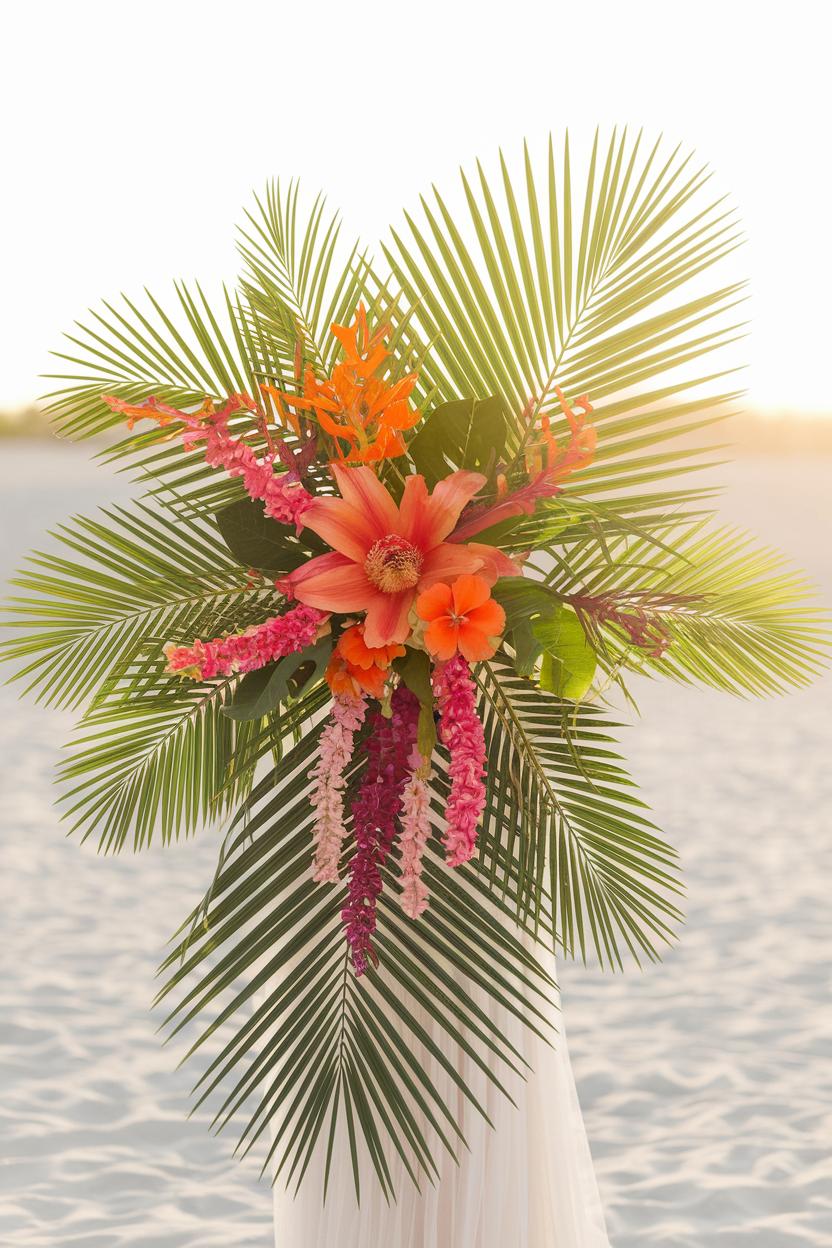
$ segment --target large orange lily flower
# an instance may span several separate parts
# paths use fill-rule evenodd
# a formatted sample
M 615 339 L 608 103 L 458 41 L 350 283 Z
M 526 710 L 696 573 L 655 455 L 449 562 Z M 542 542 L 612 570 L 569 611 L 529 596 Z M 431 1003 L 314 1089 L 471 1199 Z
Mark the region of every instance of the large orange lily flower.
M 484 475 L 465 470 L 452 473 L 429 493 L 422 475 L 408 476 L 399 506 L 370 468 L 346 468 L 336 464 L 332 469 L 342 497 L 317 498 L 304 510 L 303 523 L 334 548 L 332 553 L 316 557 L 278 583 L 278 587 L 304 604 L 339 613 L 366 612 L 364 640 L 369 648 L 404 642 L 411 630 L 409 616 L 417 594 L 439 581 L 451 581 L 466 573 L 480 573 L 490 586 L 499 576 L 520 575 L 519 568 L 498 549 L 480 544 L 473 546 L 447 541 L 464 507 L 486 482 Z

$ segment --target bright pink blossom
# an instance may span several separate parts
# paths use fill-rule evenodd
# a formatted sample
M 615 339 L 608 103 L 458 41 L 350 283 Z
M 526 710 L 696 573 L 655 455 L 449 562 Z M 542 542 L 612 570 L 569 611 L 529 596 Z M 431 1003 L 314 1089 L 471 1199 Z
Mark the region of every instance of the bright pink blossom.
M 363 722 L 366 711 L 366 698 L 341 694 L 334 696 L 330 721 L 324 728 L 320 737 L 318 762 L 309 774 L 315 785 L 310 799 L 315 809 L 314 837 L 315 843 L 314 866 L 314 879 L 320 883 L 338 883 L 340 858 L 345 835 L 344 806 L 345 770 L 352 756 L 354 735 Z
M 275 475 L 274 466 L 279 459 L 285 462 L 287 458 L 283 444 L 275 445 L 266 430 L 269 450 L 261 459 L 244 438 L 233 436 L 228 426 L 229 417 L 236 412 L 246 410 L 262 416 L 253 400 L 246 394 L 231 394 L 221 410 L 215 410 L 212 400 L 207 400 L 197 412 L 187 412 L 168 406 L 152 396 L 135 405 L 113 396 L 101 396 L 112 410 L 128 417 L 129 426 L 142 417 L 156 418 L 162 426 L 181 421 L 184 426 L 181 433 L 183 443 L 187 448 L 203 441 L 206 462 L 213 467 L 223 467 L 230 475 L 241 477 L 246 491 L 252 499 L 265 501 L 265 514 L 282 523 L 294 524 L 300 531 L 303 513 L 312 501 L 312 497 L 301 484 L 297 467 L 291 465 L 287 471 Z
M 379 709 L 374 714 L 364 748 L 367 754 L 367 764 L 360 788 L 352 807 L 354 833 L 356 849 L 350 864 L 347 902 L 341 910 L 356 976 L 363 975 L 369 958 L 375 965 L 377 958 L 371 939 L 376 927 L 377 899 L 382 890 L 381 870 L 387 859 L 396 833 L 396 821 L 409 771 L 408 761 L 416 738 L 419 709 L 418 699 L 406 688 L 400 685 L 393 693 L 391 718 L 385 718 Z
M 450 791 L 446 814 L 447 825 L 443 839 L 448 864 L 455 867 L 469 860 L 474 853 L 479 823 L 485 806 L 485 788 L 483 780 L 486 751 L 483 727 L 476 711 L 476 688 L 467 663 L 461 655 L 456 655 L 447 662 L 437 666 L 433 673 L 433 689 L 441 716 L 439 734 L 450 755 Z
M 425 775 L 426 765 L 418 745 L 414 745 L 409 760 L 411 772 L 402 791 L 400 844 L 401 852 L 401 905 L 405 913 L 412 919 L 418 918 L 428 906 L 428 889 L 422 877 L 423 857 L 430 833 L 430 810 L 429 773 Z
M 255 670 L 274 660 L 304 649 L 315 641 L 326 615 L 313 607 L 299 606 L 282 615 L 250 627 L 242 632 L 207 641 L 195 640 L 192 647 L 180 646 L 169 643 L 164 648 L 168 671 L 204 680 L 239 672 L 243 673 Z

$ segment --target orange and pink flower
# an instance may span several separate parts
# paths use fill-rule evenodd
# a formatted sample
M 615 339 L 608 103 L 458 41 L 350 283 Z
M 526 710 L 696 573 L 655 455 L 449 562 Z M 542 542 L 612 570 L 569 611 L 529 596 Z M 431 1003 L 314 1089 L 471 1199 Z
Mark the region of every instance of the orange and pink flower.
M 464 470 L 450 474 L 429 493 L 422 475 L 408 476 L 398 505 L 371 469 L 364 467 L 350 469 L 337 464 L 331 466 L 342 497 L 317 498 L 304 510 L 303 523 L 334 548 L 331 553 L 316 557 L 277 584 L 291 598 L 324 611 L 346 614 L 366 612 L 364 639 L 369 648 L 403 643 L 411 632 L 410 613 L 418 594 L 440 581 L 451 582 L 465 574 L 478 573 L 490 586 L 498 577 L 520 575 L 518 567 L 497 548 L 480 544 L 467 545 L 449 540 L 464 508 L 487 481 L 482 474 Z

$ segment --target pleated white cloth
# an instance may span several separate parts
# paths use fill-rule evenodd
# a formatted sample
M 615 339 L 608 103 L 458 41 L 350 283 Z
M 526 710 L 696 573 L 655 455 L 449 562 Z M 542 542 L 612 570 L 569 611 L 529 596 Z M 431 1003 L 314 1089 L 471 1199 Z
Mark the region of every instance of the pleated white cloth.
M 560 1005 L 555 999 L 549 1006 L 557 1034 L 552 1048 L 501 1007 L 491 1004 L 489 1011 L 502 1032 L 524 1056 L 533 1070 L 526 1080 L 506 1077 L 505 1065 L 494 1069 L 516 1100 L 516 1107 L 463 1055 L 461 1073 L 485 1104 L 494 1128 L 467 1105 L 464 1109 L 465 1135 L 470 1151 L 461 1151 L 459 1166 L 439 1145 L 435 1154 L 441 1178 L 417 1191 L 393 1150 L 388 1158 L 399 1200 L 387 1204 L 366 1156 L 361 1167 L 361 1204 L 356 1202 L 346 1123 L 336 1138 L 326 1204 L 321 1204 L 327 1140 L 323 1139 L 296 1198 L 279 1181 L 274 1190 L 275 1248 L 610 1248 L 601 1202 L 569 1057 Z M 424 1026 L 430 1027 L 428 1016 L 414 1008 Z M 453 1103 L 459 1105 L 458 1090 L 448 1091 Z M 554 958 L 548 968 L 554 977 Z

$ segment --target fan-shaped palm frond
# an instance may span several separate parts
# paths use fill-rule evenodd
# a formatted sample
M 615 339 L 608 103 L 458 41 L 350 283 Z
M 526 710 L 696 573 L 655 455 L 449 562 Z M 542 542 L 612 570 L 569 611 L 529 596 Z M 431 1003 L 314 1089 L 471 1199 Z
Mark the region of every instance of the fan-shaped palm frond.
M 363 265 L 356 241 L 337 265 L 341 226 L 337 214 L 327 215 L 325 198 L 318 194 L 304 220 L 299 220 L 299 184 L 293 181 L 284 194 L 279 182 L 270 183 L 263 198 L 255 197 L 256 211 L 247 211 L 239 249 L 246 266 L 240 284 L 246 298 L 244 317 L 250 329 L 251 356 L 266 379 L 286 380 L 300 376 L 305 362 L 321 373 L 330 370 L 339 345 L 329 332 L 332 323 L 348 321 L 364 292 Z
M 479 164 L 475 184 L 462 174 L 466 219 L 461 225 L 437 190 L 421 203 L 423 221 L 407 213 L 407 233 L 394 230 L 385 254 L 425 340 L 434 343 L 429 362 L 429 376 L 439 397 L 502 395 L 515 413 L 514 451 L 521 452 L 535 417 L 556 407 L 555 384 L 569 394 L 589 393 L 600 435 L 596 462 L 578 475 L 581 493 L 642 485 L 662 477 L 680 458 L 679 450 L 653 449 L 665 439 L 709 423 L 716 408 L 733 400 L 735 393 L 701 394 L 701 388 L 725 375 L 725 369 L 692 374 L 689 366 L 734 341 L 744 326 L 736 317 L 743 285 L 736 282 L 689 294 L 678 303 L 671 299 L 740 244 L 734 216 L 721 199 L 707 200 L 708 173 L 675 150 L 665 161 L 658 143 L 643 157 L 640 134 L 634 143 L 614 132 L 604 154 L 595 138 L 583 198 L 576 200 L 568 137 L 560 171 L 551 140 L 545 179 L 537 181 L 528 149 L 520 186 L 514 182 L 502 156 L 499 171 L 504 206 Z
M 556 592 L 571 599 L 610 667 L 633 667 L 688 683 L 696 681 L 729 693 L 772 694 L 809 683 L 821 672 L 826 662 L 828 629 L 812 588 L 780 553 L 761 547 L 746 533 L 700 520 L 684 529 L 667 531 L 661 545 L 637 534 L 609 536 L 606 561 L 599 561 L 589 539 L 562 548 L 547 581 Z M 668 645 L 658 654 L 628 644 L 626 633 L 604 611 L 607 604 L 648 618 L 665 634 Z
M 674 852 L 658 835 L 611 745 L 610 729 L 597 707 L 566 702 L 518 677 L 505 660 L 482 664 L 479 680 L 488 747 L 486 815 L 480 842 L 482 859 L 492 881 L 533 923 L 543 910 L 541 886 L 548 888 L 550 910 L 547 917 L 565 952 L 585 956 L 591 943 L 601 962 L 620 966 L 622 946 L 634 956 L 657 957 L 657 942 L 668 942 L 681 915 L 671 896 L 679 892 Z M 516 880 L 506 879 L 505 858 L 516 865 Z
M 541 1007 L 554 985 L 531 951 L 500 921 L 501 903 L 492 899 L 486 878 L 473 867 L 451 873 L 438 858 L 438 841 L 426 864 L 433 906 L 416 926 L 398 909 L 394 874 L 387 869 L 376 943 L 382 967 L 358 982 L 349 972 L 340 919 L 341 890 L 312 884 L 309 868 L 312 842 L 307 772 L 316 755 L 314 733 L 292 750 L 245 802 L 238 831 L 204 911 L 200 910 L 164 965 L 171 975 L 160 997 L 185 990 L 168 1019 L 174 1035 L 208 1010 L 213 1019 L 190 1051 L 197 1049 L 220 1027 L 230 1029 L 230 1037 L 204 1071 L 197 1087 L 200 1103 L 225 1091 L 214 1121 L 222 1126 L 243 1109 L 250 1115 L 239 1146 L 248 1152 L 268 1130 L 272 1132 L 266 1159 L 287 1182 L 299 1184 L 314 1147 L 333 1133 L 339 1115 L 348 1120 L 358 1188 L 358 1141 L 361 1137 L 386 1196 L 395 1197 L 385 1155 L 392 1145 L 414 1180 L 435 1170 L 433 1151 L 437 1143 L 454 1152 L 463 1142 L 460 1118 L 446 1103 L 449 1089 L 484 1114 L 476 1093 L 458 1074 L 455 1051 L 467 1054 L 485 1081 L 501 1087 L 508 1072 L 524 1073 L 523 1061 L 476 998 L 480 990 L 542 1035 L 552 1034 Z M 420 1020 L 421 1013 L 442 1026 L 443 1042 L 438 1046 Z M 461 987 L 461 975 L 474 985 L 470 991 Z M 505 1075 L 486 1060 L 496 1056 Z
M 266 618 L 279 599 L 268 582 L 251 582 L 248 572 L 233 559 L 212 521 L 164 507 L 139 504 L 105 508 L 94 518 L 78 517 L 53 532 L 59 548 L 52 552 L 34 552 L 11 585 L 26 592 L 9 599 L 6 626 L 25 636 L 4 642 L 4 657 L 24 663 L 10 679 L 26 681 L 26 689 L 50 705 L 75 708 L 93 699 L 100 690 L 136 665 L 142 654 L 156 660 L 165 641 L 220 634 Z

